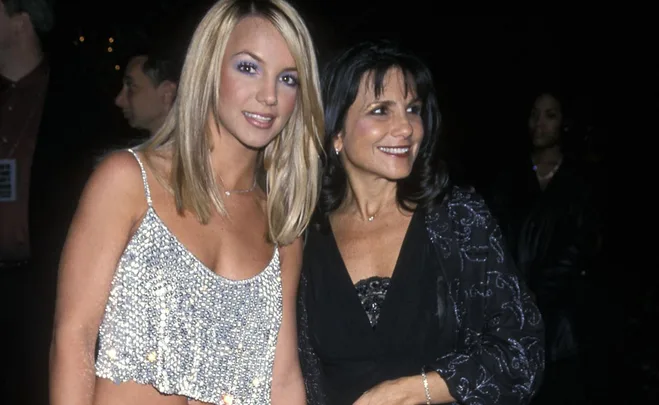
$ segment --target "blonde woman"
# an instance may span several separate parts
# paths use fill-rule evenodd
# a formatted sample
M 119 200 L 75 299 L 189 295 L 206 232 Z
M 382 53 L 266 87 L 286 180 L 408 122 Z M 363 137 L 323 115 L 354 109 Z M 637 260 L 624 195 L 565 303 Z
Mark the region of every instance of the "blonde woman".
M 194 33 L 184 65 L 177 99 L 162 129 L 149 141 L 133 150 L 116 152 L 103 161 L 89 180 L 70 230 L 60 265 L 54 335 L 51 350 L 51 404 L 140 404 L 144 405 L 305 403 L 304 385 L 298 363 L 294 304 L 301 263 L 301 235 L 309 221 L 319 192 L 319 135 L 323 120 L 314 47 L 308 31 L 298 13 L 284 1 L 221 0 L 210 9 Z

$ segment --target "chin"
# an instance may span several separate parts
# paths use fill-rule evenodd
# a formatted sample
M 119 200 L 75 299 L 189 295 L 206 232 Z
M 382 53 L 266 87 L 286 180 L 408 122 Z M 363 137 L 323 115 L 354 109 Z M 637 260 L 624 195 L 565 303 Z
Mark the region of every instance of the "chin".
M 543 138 L 545 139 L 541 139 L 535 140 L 533 142 L 533 146 L 536 148 L 540 149 L 545 148 L 549 148 L 554 146 L 558 143 L 555 139 L 551 139 Z
M 275 139 L 278 134 L 275 134 L 271 136 L 263 136 L 245 137 L 239 138 L 239 141 L 246 147 L 250 149 L 259 150 L 264 148 Z
M 387 173 L 382 176 L 383 177 L 389 181 L 394 182 L 396 182 L 404 179 L 410 176 L 411 174 L 411 169 L 410 171 L 400 172 L 401 171 Z

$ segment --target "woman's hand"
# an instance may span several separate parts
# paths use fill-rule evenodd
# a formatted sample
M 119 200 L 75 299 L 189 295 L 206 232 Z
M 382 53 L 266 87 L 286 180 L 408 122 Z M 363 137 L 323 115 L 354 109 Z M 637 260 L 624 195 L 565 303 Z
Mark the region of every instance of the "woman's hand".
M 428 403 L 427 402 L 423 379 L 421 375 L 411 376 L 383 382 L 366 391 L 353 405 L 415 405 Z M 427 380 L 429 388 L 429 393 L 433 404 L 441 404 L 454 402 L 456 400 L 451 396 L 446 383 L 437 373 L 432 371 L 427 374 Z
M 415 404 L 414 397 L 418 397 L 418 393 L 410 392 L 415 384 L 412 383 L 415 377 L 405 377 L 397 379 L 383 382 L 366 391 L 353 405 L 410 405 Z M 423 386 L 421 381 L 416 381 L 418 385 L 417 389 L 423 395 Z

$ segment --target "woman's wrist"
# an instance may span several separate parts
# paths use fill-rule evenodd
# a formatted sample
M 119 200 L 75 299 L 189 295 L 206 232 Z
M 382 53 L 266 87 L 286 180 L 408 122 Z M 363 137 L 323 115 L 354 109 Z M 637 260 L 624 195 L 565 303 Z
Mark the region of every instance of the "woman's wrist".
M 425 367 L 422 367 L 421 372 L 423 387 L 424 387 L 425 403 L 427 405 L 431 405 L 432 403 L 432 399 L 430 393 L 429 384 L 427 376 L 425 369 Z
M 425 392 L 423 375 L 419 374 L 414 376 L 405 377 L 401 379 L 401 391 L 405 393 L 405 397 L 404 402 L 405 405 L 422 405 L 427 403 L 426 392 Z

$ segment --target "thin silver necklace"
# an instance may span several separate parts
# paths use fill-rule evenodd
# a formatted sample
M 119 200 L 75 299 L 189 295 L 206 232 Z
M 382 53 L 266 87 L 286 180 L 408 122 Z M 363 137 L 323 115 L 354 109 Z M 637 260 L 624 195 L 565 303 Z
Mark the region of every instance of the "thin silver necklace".
M 257 183 L 255 175 L 254 180 L 254 181 L 251 187 L 247 189 L 226 190 L 224 192 L 226 196 L 230 196 L 232 194 L 239 194 L 252 192 L 256 187 Z
M 373 222 L 374 220 L 379 214 L 382 209 L 382 206 L 378 211 L 366 218 L 368 222 Z
M 381 207 L 378 211 L 371 215 L 367 217 L 367 221 L 369 222 L 373 222 L 375 218 L 379 215 L 380 211 L 385 207 Z

